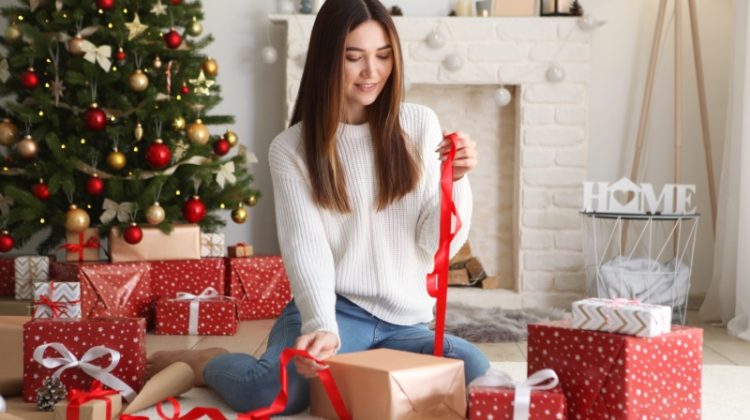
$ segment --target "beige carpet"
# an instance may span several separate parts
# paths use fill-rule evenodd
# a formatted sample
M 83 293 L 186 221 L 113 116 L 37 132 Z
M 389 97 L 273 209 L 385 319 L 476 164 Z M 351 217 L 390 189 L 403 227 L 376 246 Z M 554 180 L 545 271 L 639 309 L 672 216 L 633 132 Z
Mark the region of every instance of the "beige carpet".
M 750 367 L 730 365 L 704 365 L 703 386 L 703 420 L 735 420 L 750 419 Z M 184 413 L 188 411 L 190 407 L 201 405 L 218 407 L 231 419 L 235 413 L 227 407 L 210 391 L 204 388 L 196 388 L 180 398 Z M 526 363 L 520 362 L 492 362 L 493 367 L 500 369 L 508 373 L 517 380 L 524 379 L 526 374 Z M 317 418 L 307 415 L 298 415 L 278 418 L 308 420 Z M 139 414 L 147 415 L 151 418 L 158 418 L 154 409 L 144 411 Z

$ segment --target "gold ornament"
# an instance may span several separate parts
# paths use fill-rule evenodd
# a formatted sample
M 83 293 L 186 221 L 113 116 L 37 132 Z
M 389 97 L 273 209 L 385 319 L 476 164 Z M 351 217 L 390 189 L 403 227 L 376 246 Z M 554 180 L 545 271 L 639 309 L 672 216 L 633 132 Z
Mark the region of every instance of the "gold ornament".
M 241 224 L 246 222 L 248 218 L 248 213 L 244 206 L 240 206 L 232 211 L 231 214 L 232 220 L 236 223 Z
M 160 206 L 159 202 L 154 202 L 146 211 L 146 218 L 149 224 L 156 225 L 160 224 L 165 218 L 165 212 L 164 208 Z
M 203 124 L 201 119 L 198 119 L 194 122 L 187 126 L 186 130 L 186 134 L 189 141 L 193 143 L 198 145 L 202 145 L 206 144 L 209 140 L 210 134 L 208 128 Z
M 28 134 L 16 145 L 16 149 L 19 155 L 26 159 L 31 159 L 35 158 L 38 152 L 38 147 L 36 142 L 32 137 Z
M 144 132 L 142 124 L 138 121 L 134 129 L 134 135 L 136 142 L 138 142 L 143 138 Z
M 215 77 L 218 73 L 218 63 L 212 58 L 207 58 L 207 59 L 203 61 L 202 66 L 203 71 L 207 77 Z
M 90 219 L 88 214 L 85 210 L 77 208 L 77 205 L 71 204 L 65 216 L 65 229 L 70 232 L 77 233 L 83 232 L 85 230 L 90 226 Z
M 227 130 L 224 135 L 224 137 L 229 143 L 232 147 L 236 146 L 238 142 L 238 138 L 237 134 L 230 130 Z
M 129 77 L 129 84 L 131 89 L 137 92 L 145 91 L 148 87 L 149 83 L 148 77 L 144 73 L 142 70 L 138 69 L 133 73 Z
M 83 48 L 83 44 L 84 38 L 79 34 L 78 34 L 68 40 L 68 51 L 72 54 L 78 56 L 83 55 L 85 52 Z
M 9 118 L 5 118 L 0 124 L 0 145 L 8 147 L 12 146 L 18 140 L 19 132 L 17 127 Z
M 20 40 L 22 36 L 21 30 L 17 24 L 11 23 L 6 29 L 4 33 L 5 40 L 10 43 L 14 43 Z
M 253 207 L 257 204 L 257 197 L 254 193 L 253 195 L 250 195 L 245 202 L 248 206 Z
M 187 33 L 192 36 L 196 37 L 202 34 L 203 28 L 202 24 L 198 21 L 194 20 L 188 25 L 187 29 Z
M 107 163 L 112 169 L 116 170 L 120 170 L 125 167 L 127 162 L 125 154 L 115 149 L 108 155 L 106 159 Z
M 153 66 L 155 69 L 159 69 L 161 68 L 163 63 L 162 62 L 159 56 L 156 56 L 153 62 Z
M 181 131 L 185 129 L 186 127 L 186 120 L 181 116 L 175 117 L 172 123 L 172 127 L 174 131 Z

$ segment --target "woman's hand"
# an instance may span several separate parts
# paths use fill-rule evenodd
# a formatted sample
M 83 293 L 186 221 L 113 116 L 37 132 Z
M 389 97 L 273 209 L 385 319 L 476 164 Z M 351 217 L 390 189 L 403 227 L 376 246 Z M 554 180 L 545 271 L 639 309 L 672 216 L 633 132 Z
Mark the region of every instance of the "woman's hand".
M 339 340 L 336 334 L 326 331 L 318 331 L 312 333 L 304 334 L 297 338 L 295 345 L 296 349 L 304 350 L 317 359 L 322 360 L 334 355 L 339 346 Z M 295 363 L 298 373 L 308 378 L 316 377 L 318 371 L 326 369 L 327 366 L 317 363 L 310 359 L 295 357 Z
M 453 178 L 454 182 L 460 180 L 463 176 L 474 168 L 478 163 L 476 147 L 476 143 L 472 140 L 468 134 L 459 131 L 455 133 L 458 138 L 456 145 L 456 151 L 453 163 Z M 436 151 L 440 154 L 440 161 L 446 160 L 450 149 L 450 144 L 447 138 L 449 133 L 445 132 L 443 140 Z

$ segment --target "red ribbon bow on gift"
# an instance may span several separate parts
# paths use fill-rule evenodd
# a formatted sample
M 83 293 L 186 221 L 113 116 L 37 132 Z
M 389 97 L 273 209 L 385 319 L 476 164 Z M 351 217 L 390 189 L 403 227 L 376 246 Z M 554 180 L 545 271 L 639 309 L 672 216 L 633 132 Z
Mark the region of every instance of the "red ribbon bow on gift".
M 52 314 L 52 318 L 59 318 L 62 314 L 66 312 L 70 304 L 80 303 L 80 300 L 70 301 L 53 301 L 54 287 L 55 282 L 49 282 L 49 288 L 48 295 L 43 295 L 39 297 L 38 301 L 34 302 L 35 309 L 34 312 L 34 318 L 36 318 L 36 309 L 40 306 L 45 306 L 49 307 Z
M 183 416 L 180 416 L 181 407 L 178 401 L 174 397 L 170 397 L 165 400 L 160 402 L 156 407 L 157 413 L 162 420 L 196 420 L 201 419 L 205 416 L 212 420 L 227 420 L 218 408 L 204 407 L 195 407 Z M 150 420 L 149 417 L 145 416 L 126 414 L 119 416 L 119 420 Z M 172 416 L 167 416 L 164 412 L 162 406 L 165 401 L 170 403 L 172 406 Z
M 447 302 L 447 294 L 450 251 L 450 244 L 461 227 L 461 221 L 452 198 L 453 182 L 453 163 L 455 156 L 458 137 L 456 133 L 452 133 L 445 136 L 450 143 L 450 150 L 446 160 L 442 163 L 440 186 L 441 195 L 439 247 L 434 257 L 434 271 L 427 275 L 427 289 L 430 296 L 436 299 L 434 356 L 443 356 L 443 343 Z M 456 218 L 455 231 L 451 232 L 452 215 Z
M 313 357 L 306 351 L 297 349 L 287 348 L 282 353 L 280 357 L 280 375 L 281 389 L 270 406 L 258 409 L 242 414 L 238 414 L 237 420 L 268 420 L 273 415 L 282 413 L 286 406 L 288 401 L 287 378 L 287 365 L 294 356 L 306 358 L 322 364 L 323 362 Z M 340 420 L 351 420 L 352 418 L 348 412 L 336 385 L 335 381 L 329 369 L 318 371 L 317 374 Z
M 112 390 L 104 390 L 101 382 L 94 380 L 90 391 L 84 391 L 76 389 L 71 390 L 68 396 L 69 403 L 66 412 L 66 418 L 71 419 L 79 419 L 80 415 L 80 407 L 88 401 L 97 400 L 101 400 L 105 401 L 106 407 L 106 420 L 112 420 L 112 405 L 109 396 L 120 394 L 116 391 Z
M 91 236 L 84 244 L 84 232 L 79 232 L 79 238 L 78 243 L 66 243 L 60 247 L 63 248 L 70 253 L 78 254 L 78 261 L 83 263 L 84 253 L 85 249 L 96 249 L 100 248 L 100 242 L 98 236 Z

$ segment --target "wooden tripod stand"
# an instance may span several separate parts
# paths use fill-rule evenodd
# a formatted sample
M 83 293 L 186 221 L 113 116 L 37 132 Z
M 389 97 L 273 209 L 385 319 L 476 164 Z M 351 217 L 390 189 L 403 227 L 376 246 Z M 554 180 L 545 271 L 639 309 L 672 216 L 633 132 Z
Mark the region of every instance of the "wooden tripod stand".
M 689 9 L 696 76 L 697 80 L 703 142 L 704 146 L 711 206 L 712 226 L 715 235 L 717 204 L 708 117 L 705 90 L 705 86 L 695 0 L 687 0 Z M 664 24 L 667 0 L 660 0 L 648 71 L 645 91 L 640 116 L 635 153 L 630 175 L 630 179 L 636 183 L 648 120 L 656 66 Z M 674 116 L 675 155 L 674 174 L 674 183 L 680 183 L 682 140 L 681 114 L 682 108 L 682 70 L 681 66 L 682 54 L 682 24 L 683 4 L 684 0 L 674 0 L 675 59 L 674 102 L 675 111 Z

